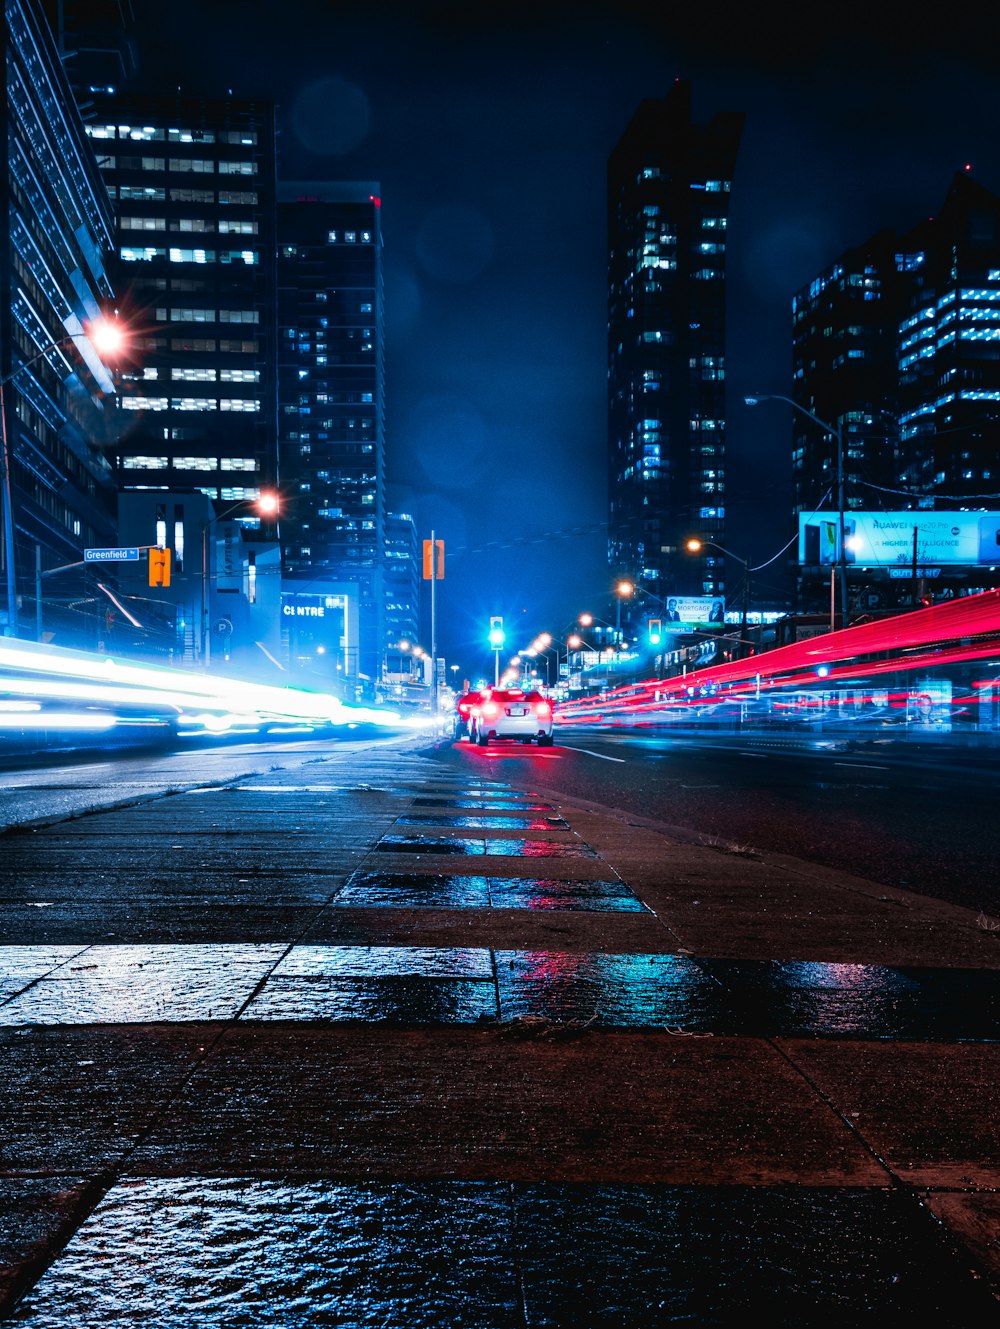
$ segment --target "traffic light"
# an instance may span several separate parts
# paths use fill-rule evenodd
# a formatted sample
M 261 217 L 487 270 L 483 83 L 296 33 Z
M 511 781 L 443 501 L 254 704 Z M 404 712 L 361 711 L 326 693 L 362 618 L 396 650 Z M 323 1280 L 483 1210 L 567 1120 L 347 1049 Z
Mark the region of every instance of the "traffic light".
M 662 621 L 658 619 L 650 619 L 648 627 L 648 638 L 651 645 L 659 645 L 662 640 Z
M 423 540 L 423 580 L 435 580 L 444 579 L 444 540 Z
M 171 561 L 171 551 L 166 548 L 150 548 L 148 552 L 148 583 L 150 587 L 168 587 L 170 583 Z
M 505 636 L 502 617 L 497 616 L 490 619 L 489 642 L 491 647 L 496 650 L 502 649 L 505 641 Z

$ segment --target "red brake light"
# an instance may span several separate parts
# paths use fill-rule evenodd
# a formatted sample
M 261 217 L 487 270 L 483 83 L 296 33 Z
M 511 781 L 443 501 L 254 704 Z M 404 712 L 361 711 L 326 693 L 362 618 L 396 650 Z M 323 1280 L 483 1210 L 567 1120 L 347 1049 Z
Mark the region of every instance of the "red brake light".
M 544 718 L 549 717 L 552 713 L 552 707 L 548 702 L 543 701 L 535 705 L 536 714 Z
M 490 717 L 496 717 L 499 713 L 499 707 L 495 702 L 489 701 L 483 705 L 482 710 L 484 715 Z

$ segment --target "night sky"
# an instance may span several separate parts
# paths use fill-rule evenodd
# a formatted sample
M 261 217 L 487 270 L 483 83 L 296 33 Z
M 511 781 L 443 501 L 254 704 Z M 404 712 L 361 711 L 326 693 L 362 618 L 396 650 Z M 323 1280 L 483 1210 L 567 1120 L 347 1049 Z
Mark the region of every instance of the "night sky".
M 611 586 L 606 558 L 606 162 L 642 98 L 664 96 L 676 77 L 691 80 L 695 121 L 739 110 L 747 117 L 734 181 L 728 237 L 728 548 L 759 565 L 771 559 L 790 537 L 789 409 L 778 402 L 746 408 L 746 392 L 790 393 L 791 296 L 844 250 L 885 226 L 905 230 L 939 209 L 954 173 L 968 165 L 981 184 L 1000 193 L 1000 16 L 995 5 L 965 4 L 920 17 L 913 5 L 703 6 L 699 18 L 670 3 L 525 4 L 340 3 L 294 0 L 252 7 L 234 0 L 135 0 L 143 90 L 268 98 L 279 105 L 279 176 L 292 180 L 371 180 L 380 182 L 386 267 L 387 451 L 390 507 L 414 514 L 420 537 L 446 540 L 446 579 L 437 586 L 438 649 L 468 674 L 493 663 L 485 642 L 489 615 L 503 614 L 512 649 L 544 629 L 558 635 L 584 608 L 600 614 Z M 754 578 L 755 593 L 777 595 L 785 586 L 781 560 Z

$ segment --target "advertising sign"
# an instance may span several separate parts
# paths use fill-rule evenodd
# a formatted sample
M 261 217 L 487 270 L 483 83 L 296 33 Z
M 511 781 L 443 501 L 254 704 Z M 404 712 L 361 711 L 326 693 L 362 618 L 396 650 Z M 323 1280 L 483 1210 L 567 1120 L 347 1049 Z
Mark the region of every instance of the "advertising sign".
M 914 539 L 916 535 L 916 561 L 919 573 L 924 571 L 924 565 L 947 566 L 1000 566 L 1000 512 L 940 512 L 918 510 L 897 512 L 851 512 L 845 515 L 845 562 L 861 567 L 899 569 L 912 568 L 914 561 Z M 839 561 L 839 514 L 800 514 L 799 545 L 799 563 L 830 566 Z
M 725 601 L 720 597 L 668 597 L 660 614 L 663 630 L 667 632 L 680 632 L 710 626 L 723 626 L 725 621 Z

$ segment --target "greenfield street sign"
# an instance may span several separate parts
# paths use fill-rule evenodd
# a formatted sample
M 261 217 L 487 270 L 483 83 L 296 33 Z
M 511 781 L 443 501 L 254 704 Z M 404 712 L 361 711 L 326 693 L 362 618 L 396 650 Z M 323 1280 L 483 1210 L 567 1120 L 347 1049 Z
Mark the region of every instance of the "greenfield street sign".
M 115 547 L 111 548 L 85 548 L 84 553 L 84 562 L 107 561 L 111 562 L 130 561 L 138 561 L 141 553 L 137 547 Z

